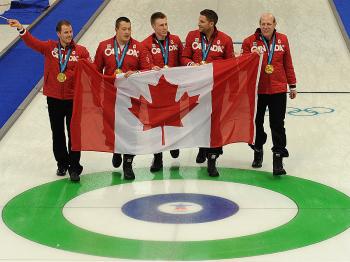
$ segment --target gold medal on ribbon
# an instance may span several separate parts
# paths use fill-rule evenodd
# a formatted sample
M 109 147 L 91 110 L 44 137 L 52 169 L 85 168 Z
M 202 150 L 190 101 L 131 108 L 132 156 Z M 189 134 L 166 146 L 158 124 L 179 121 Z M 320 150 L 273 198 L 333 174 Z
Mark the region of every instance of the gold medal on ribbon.
M 269 64 L 267 64 L 265 68 L 265 73 L 270 74 L 272 74 L 274 72 L 274 68 L 273 65 Z
M 206 60 L 205 62 L 204 60 L 199 63 L 202 65 L 206 64 Z
M 164 65 L 163 69 L 164 68 L 169 68 L 169 66 L 168 65 Z
M 115 75 L 121 74 L 122 72 L 123 71 L 119 68 L 115 70 Z
M 67 78 L 66 76 L 67 75 L 61 72 L 57 75 L 57 80 L 61 83 L 65 82 Z

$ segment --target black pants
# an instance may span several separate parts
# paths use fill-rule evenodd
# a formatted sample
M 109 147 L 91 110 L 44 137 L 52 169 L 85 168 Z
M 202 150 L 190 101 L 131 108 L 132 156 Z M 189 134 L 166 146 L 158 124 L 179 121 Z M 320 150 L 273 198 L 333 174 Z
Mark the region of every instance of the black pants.
M 219 158 L 219 155 L 223 154 L 223 150 L 222 147 L 216 147 L 214 148 L 199 148 L 199 150 L 203 152 L 207 157 L 209 153 L 210 154 L 215 154 L 217 158 L 218 156 Z
M 71 147 L 70 124 L 72 115 L 73 105 L 73 100 L 64 100 L 47 97 L 48 110 L 51 128 L 52 132 L 53 150 L 54 156 L 57 162 L 58 168 L 63 168 L 78 169 L 81 167 L 79 162 L 80 160 L 80 151 L 71 151 Z M 65 128 L 65 123 L 67 128 L 68 138 L 68 150 L 67 148 Z
M 268 112 L 273 144 L 272 151 L 280 154 L 284 157 L 288 157 L 288 152 L 286 148 L 286 134 L 284 124 L 285 115 L 286 111 L 286 103 L 287 97 L 286 93 L 278 93 L 270 95 L 266 94 L 259 94 L 257 104 L 257 110 L 255 122 L 256 126 L 256 131 L 255 148 L 261 149 L 266 142 L 267 138 L 267 135 L 264 131 L 264 118 L 267 106 L 268 108 Z

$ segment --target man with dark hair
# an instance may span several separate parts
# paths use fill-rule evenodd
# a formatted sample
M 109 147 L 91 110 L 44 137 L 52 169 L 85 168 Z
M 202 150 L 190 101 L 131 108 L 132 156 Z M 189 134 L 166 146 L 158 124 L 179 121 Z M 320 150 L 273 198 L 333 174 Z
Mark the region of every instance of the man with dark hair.
M 175 67 L 181 65 L 181 59 L 183 47 L 180 38 L 176 35 L 171 34 L 168 30 L 168 24 L 166 15 L 160 12 L 152 13 L 150 20 L 154 33 L 147 37 L 142 43 L 148 52 L 152 70 L 161 70 L 161 68 Z M 151 172 L 155 172 L 161 170 L 163 166 L 162 153 L 155 153 L 150 170 Z M 175 150 L 171 150 L 170 153 L 173 158 L 177 158 L 179 155 L 179 150 L 177 149 Z
M 56 25 L 56 32 L 60 32 L 62 28 L 63 24 L 65 26 L 69 26 L 67 27 L 71 26 L 71 23 L 67 20 L 60 20 Z
M 267 135 L 264 131 L 264 118 L 267 106 L 269 110 L 269 118 L 273 145 L 272 149 L 273 153 L 273 175 L 284 175 L 286 172 L 283 167 L 283 157 L 288 157 L 289 155 L 286 145 L 286 135 L 284 126 L 284 122 L 286 110 L 286 101 L 287 83 L 289 86 L 289 96 L 292 100 L 297 96 L 296 85 L 296 79 L 290 51 L 288 39 L 286 35 L 276 32 L 275 28 L 277 23 L 275 18 L 272 14 L 266 13 L 261 16 L 259 22 L 260 26 L 255 33 L 244 40 L 242 46 L 242 53 L 245 54 L 255 52 L 263 54 L 262 68 L 258 88 L 258 93 L 257 110 L 255 122 L 256 126 L 256 133 L 255 144 L 250 146 L 254 149 L 254 159 L 251 167 L 258 168 L 262 167 L 263 157 L 263 145 L 266 143 Z
M 139 70 L 150 70 L 150 61 L 148 57 L 147 52 L 140 43 L 131 37 L 131 21 L 126 17 L 120 17 L 116 20 L 115 27 L 116 35 L 109 39 L 102 41 L 97 48 L 94 62 L 97 67 L 98 71 L 106 75 L 115 75 L 123 73 L 126 78 Z M 135 177 L 132 166 L 134 155 L 125 154 L 123 158 L 123 166 L 124 178 L 128 180 L 134 179 Z M 113 166 L 117 168 L 121 165 L 122 161 L 121 154 L 117 153 L 113 154 L 112 162 Z
M 115 24 L 115 28 L 119 28 L 120 23 L 123 22 L 130 23 L 131 25 L 131 22 L 129 18 L 125 17 L 119 17 L 118 19 L 117 17 Z
M 215 27 L 218 21 L 218 16 L 216 12 L 212 10 L 208 9 L 205 9 L 200 12 L 201 17 L 202 16 L 205 16 L 209 21 L 214 23 L 214 25 Z
M 79 176 L 84 168 L 80 164 L 80 152 L 71 150 L 70 129 L 70 125 L 72 114 L 74 90 L 74 77 L 75 67 L 78 59 L 89 58 L 89 54 L 86 48 L 76 44 L 73 40 L 73 30 L 70 22 L 66 20 L 58 21 L 56 29 L 58 41 L 51 40 L 45 41 L 38 40 L 25 29 L 19 21 L 9 18 L 8 22 L 11 27 L 16 27 L 19 32 L 22 39 L 29 47 L 43 54 L 45 58 L 44 67 L 44 82 L 43 91 L 47 98 L 48 110 L 52 133 L 53 147 L 53 151 L 58 167 L 56 174 L 59 176 L 64 176 L 68 170 L 71 180 L 76 182 L 80 180 Z M 66 124 L 68 136 L 68 150 L 67 148 L 64 124 Z
M 196 30 L 189 32 L 186 38 L 186 42 L 182 57 L 182 64 L 189 66 L 197 66 L 212 62 L 214 60 L 228 59 L 233 57 L 233 42 L 230 36 L 222 32 L 217 30 L 216 25 L 218 18 L 217 14 L 212 10 L 206 9 L 202 11 L 201 10 L 198 22 L 198 30 Z M 219 175 L 216 166 L 216 160 L 223 152 L 221 147 L 216 148 L 200 148 L 196 160 L 197 163 L 204 163 L 207 157 L 208 160 L 207 165 L 208 175 L 214 177 Z

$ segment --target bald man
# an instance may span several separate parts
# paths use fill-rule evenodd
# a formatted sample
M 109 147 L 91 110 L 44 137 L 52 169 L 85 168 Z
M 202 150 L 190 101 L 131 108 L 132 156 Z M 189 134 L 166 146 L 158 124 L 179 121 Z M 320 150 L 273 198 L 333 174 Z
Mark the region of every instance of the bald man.
M 289 155 L 286 145 L 286 134 L 284 124 L 286 109 L 287 91 L 287 84 L 289 87 L 289 96 L 292 100 L 297 96 L 296 85 L 296 79 L 287 36 L 276 31 L 276 19 L 271 13 L 265 13 L 260 18 L 259 23 L 260 27 L 256 29 L 255 33 L 244 40 L 242 46 L 242 53 L 245 54 L 255 52 L 263 55 L 263 59 L 258 89 L 258 95 L 257 110 L 255 122 L 256 126 L 256 137 L 254 145 L 250 145 L 254 151 L 254 159 L 252 163 L 252 168 L 258 168 L 262 167 L 263 159 L 263 146 L 266 142 L 267 136 L 264 130 L 264 118 L 267 106 L 269 110 L 269 119 L 273 145 L 272 149 L 273 155 L 273 175 L 284 175 L 286 172 L 283 166 L 283 157 L 288 157 Z

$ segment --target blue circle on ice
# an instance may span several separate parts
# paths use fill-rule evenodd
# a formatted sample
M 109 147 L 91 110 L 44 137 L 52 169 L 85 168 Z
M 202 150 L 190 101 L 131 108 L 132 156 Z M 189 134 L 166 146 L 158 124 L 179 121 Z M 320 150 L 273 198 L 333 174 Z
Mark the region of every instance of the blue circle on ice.
M 174 224 L 181 224 L 202 223 L 219 220 L 234 215 L 239 209 L 238 205 L 232 201 L 221 197 L 209 195 L 199 194 L 175 193 L 171 193 L 169 194 L 161 194 L 153 195 L 132 200 L 122 206 L 122 212 L 128 216 L 135 219 L 151 222 Z

